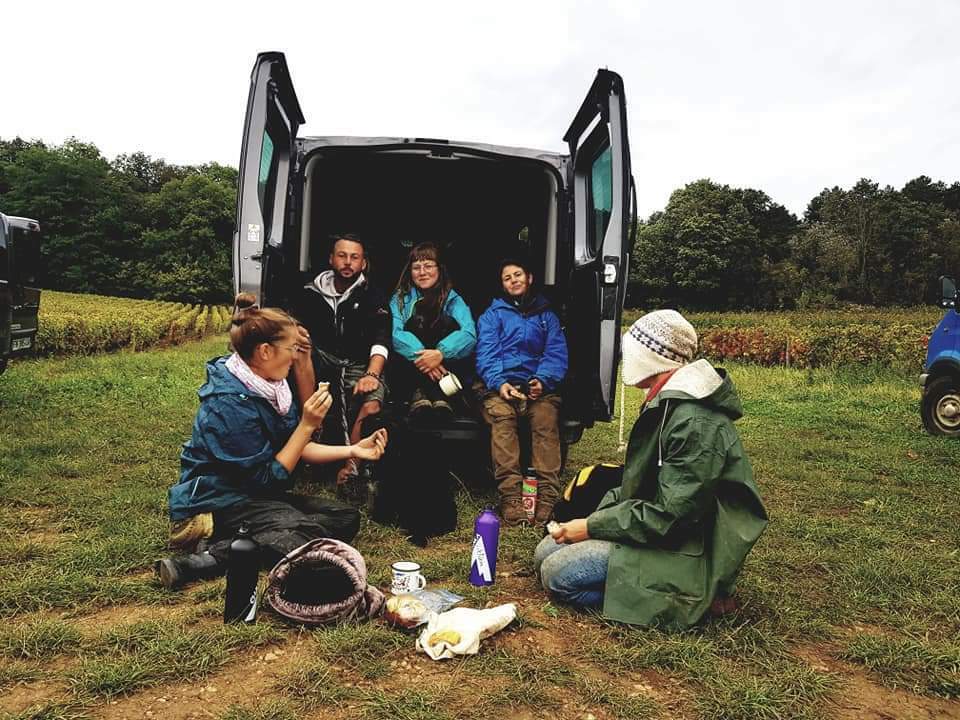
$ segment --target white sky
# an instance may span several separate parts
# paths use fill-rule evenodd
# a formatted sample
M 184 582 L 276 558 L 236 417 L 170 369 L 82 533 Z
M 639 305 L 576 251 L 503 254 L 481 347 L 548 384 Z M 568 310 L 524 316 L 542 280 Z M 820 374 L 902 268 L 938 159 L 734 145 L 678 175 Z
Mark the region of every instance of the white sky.
M 664 206 L 672 190 L 699 178 L 760 189 L 799 215 L 823 186 L 849 186 L 862 176 L 897 187 L 921 173 L 950 182 L 960 179 L 960 94 L 956 90 L 960 75 L 960 1 L 854 2 L 845 1 L 653 2 L 640 1 L 537 2 L 486 0 L 475 9 L 458 2 L 267 2 L 59 3 L 21 0 L 3 4 L 0 50 L 3 72 L 0 137 L 20 136 L 58 143 L 71 135 L 96 144 L 107 157 L 139 150 L 176 164 L 237 163 L 251 66 L 258 51 L 284 50 L 307 122 L 300 134 L 428 136 L 564 151 L 561 138 L 599 66 L 620 72 L 625 82 L 633 166 L 641 217 Z

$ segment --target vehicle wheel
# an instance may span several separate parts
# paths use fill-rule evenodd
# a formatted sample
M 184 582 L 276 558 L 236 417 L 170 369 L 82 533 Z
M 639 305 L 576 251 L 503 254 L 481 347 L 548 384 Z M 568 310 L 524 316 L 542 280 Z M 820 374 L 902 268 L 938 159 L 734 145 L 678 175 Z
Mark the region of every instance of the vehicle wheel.
M 930 381 L 925 388 L 921 401 L 921 415 L 925 429 L 932 435 L 960 436 L 960 381 L 950 376 L 943 376 Z

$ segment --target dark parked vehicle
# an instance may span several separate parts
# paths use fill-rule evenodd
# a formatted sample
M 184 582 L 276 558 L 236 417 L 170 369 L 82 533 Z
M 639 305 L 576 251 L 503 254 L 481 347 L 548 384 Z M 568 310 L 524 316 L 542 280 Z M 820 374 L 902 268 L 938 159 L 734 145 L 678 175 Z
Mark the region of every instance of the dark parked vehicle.
M 601 69 L 563 137 L 566 153 L 419 137 L 297 137 L 304 119 L 283 53 L 259 54 L 252 72 L 241 155 L 237 229 L 234 240 L 233 265 L 235 290 L 253 292 L 263 304 L 285 306 L 293 290 L 326 268 L 331 232 L 358 232 L 370 246 L 371 280 L 389 294 L 393 289 L 411 245 L 428 239 L 442 247 L 457 288 L 477 318 L 499 292 L 496 263 L 501 257 L 523 254 L 534 259 L 536 280 L 561 317 L 570 349 L 570 366 L 564 389 L 564 441 L 573 443 L 596 419 L 609 420 L 613 414 L 623 306 L 635 202 L 627 135 L 625 97 L 621 76 Z M 438 433 L 445 439 L 472 439 L 480 429 L 477 419 L 463 418 Z
M 946 313 L 930 336 L 924 372 L 920 377 L 922 389 L 921 415 L 925 429 L 935 435 L 960 436 L 960 316 L 957 311 L 957 288 L 953 277 L 940 277 L 940 305 L 946 309 Z
M 37 280 L 40 267 L 40 238 L 39 225 L 36 220 L 0 214 L 0 374 L 5 370 L 10 357 L 32 353 L 35 344 L 38 322 L 40 291 Z

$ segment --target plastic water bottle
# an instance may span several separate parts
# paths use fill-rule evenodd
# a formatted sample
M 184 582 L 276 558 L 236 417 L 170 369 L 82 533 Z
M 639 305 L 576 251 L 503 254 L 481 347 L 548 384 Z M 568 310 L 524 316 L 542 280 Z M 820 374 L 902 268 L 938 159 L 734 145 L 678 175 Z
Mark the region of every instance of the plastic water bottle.
M 255 623 L 258 602 L 257 589 L 259 570 L 259 548 L 256 542 L 252 539 L 246 526 L 241 525 L 229 548 L 227 567 L 224 613 L 224 623 L 241 623 L 250 624 Z
M 473 586 L 488 586 L 494 584 L 500 525 L 500 520 L 491 508 L 486 508 L 477 518 L 475 522 L 475 534 L 472 551 L 469 581 Z

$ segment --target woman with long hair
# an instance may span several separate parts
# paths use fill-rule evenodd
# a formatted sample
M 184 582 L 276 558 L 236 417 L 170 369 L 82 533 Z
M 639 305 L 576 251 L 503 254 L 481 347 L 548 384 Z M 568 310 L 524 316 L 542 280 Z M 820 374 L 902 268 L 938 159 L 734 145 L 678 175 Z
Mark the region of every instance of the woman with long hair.
M 476 345 L 476 328 L 469 307 L 452 286 L 448 271 L 441 259 L 438 247 L 433 242 L 422 242 L 412 248 L 390 303 L 393 322 L 392 339 L 397 360 L 394 364 L 394 386 L 400 398 L 410 398 L 410 411 L 415 415 L 428 409 L 451 415 L 452 409 L 438 383 L 447 374 L 454 374 L 465 388 L 473 375 L 472 354 Z
M 310 441 L 320 427 L 332 401 L 324 383 L 304 401 L 301 413 L 286 379 L 295 363 L 310 363 L 309 340 L 293 318 L 282 310 L 257 307 L 253 295 L 239 294 L 229 335 L 233 353 L 206 363 L 207 380 L 199 391 L 200 405 L 195 418 L 191 437 L 182 448 L 180 481 L 169 490 L 169 510 L 175 534 L 194 542 L 203 537 L 207 551 L 159 560 L 156 567 L 163 584 L 170 589 L 192 579 L 214 577 L 224 572 L 229 544 L 242 523 L 260 547 L 262 563 L 270 567 L 291 550 L 322 536 L 350 542 L 359 528 L 359 514 L 353 508 L 326 499 L 292 494 L 294 470 L 301 459 L 312 464 L 358 459 L 378 460 L 388 443 L 384 429 L 350 446 L 328 446 Z

